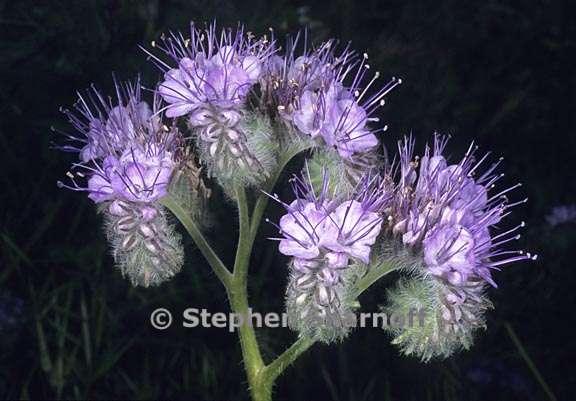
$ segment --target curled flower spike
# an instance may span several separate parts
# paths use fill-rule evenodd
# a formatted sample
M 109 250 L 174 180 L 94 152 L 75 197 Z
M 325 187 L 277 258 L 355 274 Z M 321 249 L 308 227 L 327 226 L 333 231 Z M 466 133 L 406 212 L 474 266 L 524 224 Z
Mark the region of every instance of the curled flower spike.
M 325 173 L 322 188 L 316 193 L 308 174 L 301 178 L 295 177 L 290 181 L 296 198 L 290 205 L 275 199 L 287 209 L 287 214 L 282 217 L 278 226 L 281 234 L 279 249 L 281 253 L 294 257 L 290 266 L 291 272 L 288 293 L 287 307 L 292 327 L 303 335 L 316 336 L 327 342 L 343 338 L 350 328 L 342 324 L 351 311 L 346 301 L 348 286 L 346 278 L 348 270 L 354 261 L 366 264 L 370 263 L 370 252 L 381 230 L 383 223 L 382 212 L 391 199 L 391 194 L 385 191 L 384 182 L 379 177 L 367 175 L 351 197 L 340 197 L 330 192 L 329 178 Z
M 463 284 L 471 273 L 478 275 L 495 287 L 489 271 L 499 266 L 519 260 L 531 259 L 535 257 L 521 251 L 503 251 L 500 246 L 519 238 L 517 230 L 524 227 L 524 222 L 511 230 L 492 236 L 491 231 L 512 208 L 526 200 L 510 203 L 506 194 L 521 185 L 519 184 L 490 196 L 489 192 L 504 174 L 493 174 L 501 160 L 488 167 L 484 174 L 478 175 L 482 164 L 486 161 L 488 155 L 475 159 L 475 145 L 471 145 L 462 160 L 457 164 L 450 165 L 442 155 L 447 140 L 437 135 L 433 148 L 427 147 L 422 159 L 412 159 L 413 142 L 408 139 L 399 145 L 401 178 L 391 216 L 394 233 L 402 235 L 403 243 L 410 246 L 418 246 L 423 249 L 429 272 L 456 285 Z
M 259 183 L 267 178 L 275 163 L 275 143 L 271 135 L 271 128 L 265 116 L 259 115 L 248 110 L 247 99 L 253 88 L 259 81 L 269 57 L 276 50 L 267 38 L 255 39 L 240 26 L 236 31 L 224 30 L 218 34 L 214 23 L 204 30 L 199 30 L 192 24 L 190 38 L 186 39 L 180 34 L 171 34 L 167 37 L 163 37 L 160 43 L 153 42 L 153 47 L 159 49 L 173 59 L 177 67 L 169 66 L 151 53 L 147 52 L 164 73 L 164 80 L 158 85 L 158 92 L 167 104 L 164 109 L 168 118 L 185 116 L 189 126 L 195 135 L 202 160 L 209 165 L 209 174 L 218 178 L 223 185 L 251 185 Z
M 105 215 L 107 236 L 113 250 L 114 259 L 121 272 L 129 278 L 132 284 L 145 286 L 156 285 L 170 278 L 180 270 L 183 264 L 183 251 L 179 236 L 168 222 L 158 200 L 167 194 L 173 173 L 180 165 L 179 155 L 181 151 L 182 141 L 180 134 L 174 126 L 170 128 L 162 124 L 158 115 L 159 97 L 155 98 L 152 108 L 141 99 L 140 86 L 138 81 L 134 84 L 116 85 L 116 102 L 105 98 L 94 88 L 85 95 L 80 95 L 74 111 L 64 111 L 76 130 L 76 134 L 65 134 L 68 140 L 62 149 L 79 153 L 80 161 L 73 165 L 73 172 L 67 173 L 73 184 L 58 183 L 61 187 L 88 192 L 88 197 L 98 204 L 103 204 L 102 211 Z M 79 183 L 79 179 L 86 180 L 85 186 Z
M 171 278 L 180 271 L 183 265 L 184 255 L 180 236 L 171 224 L 169 224 L 163 208 L 153 204 L 144 206 L 141 204 L 116 200 L 110 206 L 105 214 L 107 236 L 111 246 L 114 259 L 123 276 L 127 277 L 134 286 L 142 286 L 147 287 L 159 284 Z
M 411 278 L 400 283 L 397 289 L 390 292 L 388 311 L 397 312 L 409 305 L 420 305 L 431 318 L 423 328 L 391 329 L 395 337 L 393 343 L 399 345 L 404 353 L 417 356 L 426 361 L 434 357 L 447 357 L 460 348 L 468 348 L 472 343 L 474 330 L 484 327 L 484 312 L 492 306 L 485 293 L 488 284 L 497 287 L 491 276 L 491 271 L 503 265 L 521 260 L 533 260 L 537 257 L 521 251 L 503 249 L 506 244 L 519 238 L 518 230 L 524 226 L 524 222 L 509 230 L 494 235 L 495 225 L 510 213 L 511 208 L 526 201 L 510 202 L 506 195 L 520 184 L 493 194 L 489 194 L 503 174 L 494 173 L 501 159 L 480 173 L 488 155 L 475 159 L 476 147 L 472 144 L 461 161 L 450 165 L 442 154 L 447 142 L 446 138 L 436 136 L 433 147 L 427 147 L 423 157 L 413 158 L 414 141 L 409 138 L 400 143 L 399 181 L 390 211 L 391 242 L 400 241 L 412 254 Z M 389 254 L 384 258 L 394 258 Z

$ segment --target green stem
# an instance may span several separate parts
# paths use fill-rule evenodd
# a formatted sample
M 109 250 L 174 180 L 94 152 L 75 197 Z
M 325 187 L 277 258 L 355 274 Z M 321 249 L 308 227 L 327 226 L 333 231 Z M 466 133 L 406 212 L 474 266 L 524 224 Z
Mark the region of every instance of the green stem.
M 236 188 L 236 195 L 239 217 L 239 236 L 234 268 L 233 278 L 228 290 L 231 307 L 235 314 L 242 316 L 245 323 L 249 318 L 249 307 L 247 289 L 247 276 L 250 257 L 252 249 L 251 231 L 246 194 L 244 188 Z M 271 394 L 266 387 L 261 385 L 261 376 L 264 366 L 264 364 L 256 337 L 254 329 L 251 324 L 241 324 L 238 330 L 243 358 L 252 397 L 254 401 L 266 401 L 270 400 Z
M 254 208 L 250 225 L 251 229 L 251 242 L 253 243 L 260 225 L 261 220 L 269 200 L 269 196 L 265 193 L 269 193 L 273 190 L 276 183 L 286 166 L 290 161 L 293 158 L 298 154 L 305 150 L 310 149 L 311 146 L 308 146 L 296 147 L 288 150 L 280 157 L 278 165 L 273 174 L 265 184 L 262 190 L 256 201 Z
M 245 189 L 237 187 L 235 191 L 238 206 L 240 231 L 234 269 L 233 280 L 229 290 L 229 295 L 232 308 L 235 312 L 246 318 L 248 315 L 249 307 L 247 291 L 247 277 L 250 258 L 255 239 L 261 222 L 262 217 L 268 203 L 269 197 L 265 192 L 271 192 L 285 167 L 292 158 L 307 148 L 295 148 L 282 155 L 277 168 L 264 186 L 263 191 L 258 197 L 255 203 L 251 220 L 248 211 Z M 268 401 L 272 399 L 272 389 L 274 380 L 288 364 L 283 364 L 281 370 L 276 369 L 274 375 L 270 375 L 265 367 L 253 327 L 244 323 L 239 329 L 239 334 L 244 363 L 249 382 L 251 395 L 254 401 Z M 294 354 L 294 359 L 298 356 Z
M 265 381 L 270 387 L 272 387 L 276 378 L 291 364 L 303 353 L 311 347 L 315 342 L 313 338 L 302 337 L 295 342 L 272 362 L 265 367 L 264 375 Z
M 557 401 L 556 397 L 546 382 L 534 363 L 510 324 L 506 322 L 504 324 L 506 331 L 530 370 L 546 394 L 549 400 L 553 401 Z
M 397 269 L 396 265 L 390 262 L 382 262 L 380 265 L 371 267 L 365 275 L 355 284 L 355 288 L 353 292 L 355 298 L 357 298 L 365 291 L 376 282 L 386 275 L 396 270 Z
M 232 275 L 211 247 L 195 223 L 182 206 L 169 195 L 168 195 L 160 200 L 161 204 L 168 208 L 178 219 L 186 229 L 217 276 L 227 289 L 232 279 Z
M 261 220 L 270 197 L 263 192 L 271 192 L 285 167 L 295 155 L 309 148 L 302 146 L 287 151 L 279 161 L 278 167 L 264 186 L 263 191 L 258 197 L 255 203 L 251 218 L 246 197 L 245 189 L 240 187 L 235 188 L 239 219 L 239 235 L 233 273 L 229 271 L 208 243 L 194 222 L 184 209 L 171 196 L 167 196 L 160 201 L 180 220 L 226 289 L 231 308 L 235 314 L 243 317 L 245 322 L 248 320 L 250 309 L 248 300 L 247 279 L 251 253 Z M 303 353 L 317 341 L 312 338 L 300 338 L 268 365 L 264 363 L 254 329 L 251 324 L 242 324 L 238 329 L 244 363 L 253 401 L 271 401 L 273 384 L 279 375 Z M 380 278 L 395 270 L 392 265 L 386 266 L 382 265 L 375 271 L 371 270 L 359 282 L 354 293 L 358 296 Z
M 235 189 L 236 194 L 239 218 L 239 233 L 238 244 L 234 267 L 234 278 L 238 280 L 245 286 L 247 281 L 248 266 L 249 264 L 252 247 L 250 220 L 248 209 L 248 203 L 246 197 L 246 193 L 244 188 L 239 187 Z

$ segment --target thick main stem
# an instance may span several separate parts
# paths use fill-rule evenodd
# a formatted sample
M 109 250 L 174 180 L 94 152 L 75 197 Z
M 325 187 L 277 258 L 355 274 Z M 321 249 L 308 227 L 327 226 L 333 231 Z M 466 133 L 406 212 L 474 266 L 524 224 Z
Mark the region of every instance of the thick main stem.
M 254 329 L 251 324 L 248 324 L 249 316 L 249 307 L 247 289 L 247 276 L 250 257 L 252 249 L 251 230 L 249 218 L 248 207 L 245 191 L 243 188 L 236 188 L 236 195 L 239 217 L 239 236 L 232 281 L 228 289 L 229 298 L 232 310 L 238 315 L 243 317 L 244 324 L 241 324 L 239 328 L 239 335 L 244 363 L 248 378 L 251 395 L 254 401 L 267 401 L 271 399 L 271 390 L 261 384 L 262 372 L 264 368 L 264 364 L 256 337 Z

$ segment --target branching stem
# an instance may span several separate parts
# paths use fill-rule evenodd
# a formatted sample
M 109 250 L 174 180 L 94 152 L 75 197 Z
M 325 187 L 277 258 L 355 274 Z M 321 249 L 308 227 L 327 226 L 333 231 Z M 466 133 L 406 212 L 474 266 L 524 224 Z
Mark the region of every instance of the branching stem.
M 173 198 L 168 195 L 162 199 L 161 203 L 175 215 L 186 229 L 215 273 L 226 289 L 232 311 L 236 314 L 243 317 L 244 324 L 240 325 L 238 330 L 244 364 L 246 371 L 253 401 L 271 401 L 274 382 L 281 375 L 284 370 L 315 343 L 315 338 L 300 338 L 268 365 L 264 363 L 254 329 L 247 321 L 250 313 L 250 308 L 248 298 L 247 281 L 250 258 L 255 240 L 269 197 L 264 192 L 270 193 L 273 189 L 282 172 L 290 160 L 298 153 L 309 148 L 299 147 L 284 153 L 276 169 L 257 198 L 251 216 L 249 210 L 245 189 L 240 187 L 235 188 L 235 195 L 238 209 L 239 227 L 239 234 L 233 272 L 228 269 L 216 254 L 186 210 Z M 358 296 L 378 279 L 395 269 L 382 269 L 376 274 L 372 275 L 368 274 L 360 280 L 356 288 L 356 292 Z

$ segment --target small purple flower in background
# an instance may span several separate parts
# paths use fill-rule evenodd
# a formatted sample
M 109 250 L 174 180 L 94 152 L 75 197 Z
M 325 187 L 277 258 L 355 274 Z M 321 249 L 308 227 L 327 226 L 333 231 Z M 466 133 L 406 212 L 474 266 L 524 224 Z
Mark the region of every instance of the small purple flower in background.
M 553 228 L 560 225 L 568 223 L 572 223 L 576 222 L 576 205 L 562 205 L 553 207 L 550 212 L 545 218 L 548 225 Z
M 525 377 L 515 370 L 501 361 L 493 358 L 482 358 L 476 361 L 473 361 L 465 371 L 465 376 L 470 382 L 481 386 L 490 387 L 494 387 L 500 390 L 510 390 L 519 395 L 521 395 L 525 398 L 529 398 L 529 395 L 532 390 L 529 382 Z
M 24 313 L 24 301 L 20 298 L 15 296 L 8 292 L 0 293 L 0 332 L 3 338 L 17 327 L 22 322 Z

